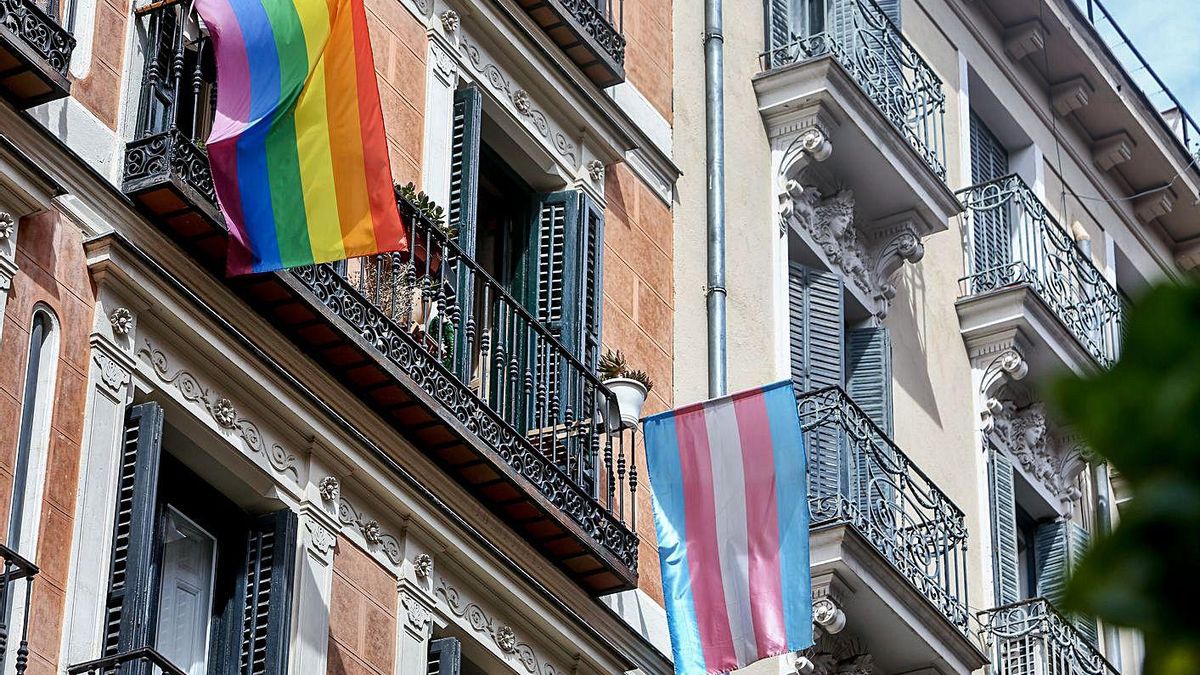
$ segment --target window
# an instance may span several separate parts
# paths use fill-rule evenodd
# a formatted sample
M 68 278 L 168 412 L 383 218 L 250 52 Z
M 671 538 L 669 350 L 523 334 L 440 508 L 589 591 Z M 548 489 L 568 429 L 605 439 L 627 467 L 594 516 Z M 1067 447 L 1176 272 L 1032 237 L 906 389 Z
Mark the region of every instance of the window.
M 163 411 L 155 402 L 132 406 L 127 415 L 111 553 L 103 651 L 105 656 L 119 655 L 152 645 L 188 675 L 283 675 L 286 671 L 296 540 L 296 515 L 287 509 L 261 515 L 248 514 L 163 449 Z M 150 665 L 138 662 L 124 668 L 121 675 L 151 675 Z
M 35 555 L 46 468 L 58 351 L 58 324 L 48 308 L 39 306 L 33 313 L 30 325 L 30 338 L 24 379 L 20 422 L 7 536 L 8 545 L 28 559 Z
M 875 32 L 884 17 L 897 27 L 901 26 L 900 0 L 766 0 L 768 40 L 768 50 L 780 49 L 799 40 L 828 33 L 830 37 L 848 52 L 859 46 L 880 49 L 879 38 L 858 38 L 855 34 L 856 29 Z M 854 54 L 846 53 L 846 57 L 854 58 Z
M 972 216 L 973 266 L 975 275 L 988 270 L 1007 266 L 1012 260 L 1011 208 L 1006 204 L 996 208 L 976 210 Z M 970 131 L 971 180 L 973 185 L 979 185 L 1003 178 L 1009 174 L 1009 154 L 1004 146 L 975 112 L 970 113 Z

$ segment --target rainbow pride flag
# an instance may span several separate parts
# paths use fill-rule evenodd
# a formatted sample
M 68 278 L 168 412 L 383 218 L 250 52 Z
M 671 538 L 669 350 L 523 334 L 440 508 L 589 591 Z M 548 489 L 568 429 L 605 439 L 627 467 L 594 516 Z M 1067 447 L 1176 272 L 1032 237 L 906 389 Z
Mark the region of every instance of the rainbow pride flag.
M 228 272 L 233 275 L 267 271 L 409 248 L 407 235 L 395 204 L 380 102 L 363 0 L 196 0 L 195 6 L 213 40 L 217 71 L 217 115 L 207 145 L 217 196 L 230 233 Z
M 725 674 L 761 659 L 801 650 L 813 645 L 809 556 L 809 517 L 805 449 L 792 382 L 785 381 L 649 417 L 643 424 L 667 617 L 677 675 Z

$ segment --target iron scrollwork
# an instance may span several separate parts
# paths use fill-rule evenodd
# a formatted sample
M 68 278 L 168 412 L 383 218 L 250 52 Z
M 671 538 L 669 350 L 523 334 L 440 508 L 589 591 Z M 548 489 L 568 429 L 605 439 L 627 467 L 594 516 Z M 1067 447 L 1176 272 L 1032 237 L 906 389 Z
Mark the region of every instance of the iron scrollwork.
M 131 142 L 127 145 L 124 169 L 124 181 L 129 184 L 152 180 L 166 180 L 175 176 L 214 207 L 217 203 L 211 171 L 206 153 L 176 128 L 164 132 L 148 136 Z
M 983 635 L 992 645 L 995 651 L 993 668 L 997 675 L 1117 675 L 1117 671 L 1071 622 L 1059 614 L 1046 599 L 1037 598 L 983 612 Z
M 66 77 L 76 40 L 39 6 L 30 0 L 0 0 L 0 25 L 20 38 L 45 60 L 48 65 L 62 77 Z
M 619 65 L 623 65 L 625 60 L 626 39 L 614 26 L 606 12 L 596 5 L 595 0 L 558 0 L 564 8 L 580 25 L 585 32 Z
M 809 456 L 809 499 L 812 527 L 841 524 L 852 526 L 906 579 L 964 633 L 969 629 L 966 601 L 966 554 L 967 530 L 964 513 L 902 452 L 872 420 L 839 387 L 828 387 L 799 396 L 799 410 Z

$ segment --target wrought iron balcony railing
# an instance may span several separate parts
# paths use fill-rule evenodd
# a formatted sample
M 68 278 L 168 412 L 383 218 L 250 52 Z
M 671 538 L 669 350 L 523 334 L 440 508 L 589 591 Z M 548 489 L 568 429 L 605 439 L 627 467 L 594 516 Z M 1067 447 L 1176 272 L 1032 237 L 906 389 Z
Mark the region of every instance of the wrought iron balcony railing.
M 838 524 L 852 526 L 903 577 L 965 635 L 968 631 L 966 556 L 967 529 L 964 514 L 887 436 L 839 387 L 828 387 L 799 396 L 799 410 L 808 454 L 809 500 L 812 528 Z
M 23 620 L 21 622 L 21 631 L 14 660 L 14 675 L 23 675 L 27 670 L 29 653 L 28 642 L 30 603 L 33 593 L 33 582 L 39 571 L 38 567 L 8 547 L 0 543 L 0 561 L 3 565 L 0 575 L 0 665 L 5 663 L 11 641 L 11 611 L 14 601 L 18 598 L 15 583 L 25 579 Z
M 151 675 L 189 675 L 156 650 L 151 647 L 142 647 L 127 652 L 69 666 L 66 671 L 68 675 Z
M 71 55 L 77 41 L 67 30 L 60 26 L 55 17 L 57 13 L 56 3 L 45 4 L 30 0 L 0 0 L 0 62 L 5 63 L 0 69 L 0 87 L 23 108 L 66 95 L 69 84 L 67 78 Z M 41 84 L 31 85 L 27 76 L 32 67 L 36 80 L 44 80 Z M 28 80 L 20 83 L 14 81 L 18 79 Z
M 448 234 L 399 193 L 396 204 L 410 229 L 411 251 L 293 269 L 284 274 L 298 281 L 354 338 L 363 340 L 378 358 L 403 373 L 459 425 L 498 454 L 510 472 L 532 483 L 539 495 L 629 571 L 637 573 L 636 499 L 637 482 L 632 431 L 613 428 L 615 397 L 585 365 Z M 211 236 L 211 228 L 199 226 L 197 212 L 223 229 L 203 142 L 213 120 L 212 61 L 208 38 L 200 33 L 187 5 L 165 5 L 146 12 L 151 44 L 143 84 L 143 97 L 134 138 L 126 148 L 123 189 L 128 194 L 151 195 L 141 203 L 199 247 L 223 244 L 224 238 Z
M 825 30 L 806 36 L 794 35 L 788 44 L 776 45 L 762 55 L 762 68 L 769 70 L 824 56 L 833 56 L 884 116 L 940 179 L 946 179 L 944 118 L 946 105 L 942 81 L 873 0 L 832 0 Z
M 1059 614 L 1046 599 L 1037 598 L 991 610 L 982 613 L 983 635 L 993 648 L 992 672 L 996 675 L 1119 675 L 1119 673 L 1070 621 Z
M 1123 313 L 1121 297 L 1090 259 L 1080 251 L 1070 234 L 1055 219 L 1020 177 L 1012 175 L 961 190 L 958 195 L 966 211 L 964 216 L 971 243 L 966 252 L 966 268 L 970 274 L 960 281 L 963 298 L 1026 283 L 1050 309 L 1085 350 L 1103 367 L 1109 366 L 1118 355 Z
M 626 40 L 623 34 L 623 0 L 518 0 L 518 2 L 542 28 L 597 86 L 606 87 L 622 82 L 625 78 L 624 69 Z

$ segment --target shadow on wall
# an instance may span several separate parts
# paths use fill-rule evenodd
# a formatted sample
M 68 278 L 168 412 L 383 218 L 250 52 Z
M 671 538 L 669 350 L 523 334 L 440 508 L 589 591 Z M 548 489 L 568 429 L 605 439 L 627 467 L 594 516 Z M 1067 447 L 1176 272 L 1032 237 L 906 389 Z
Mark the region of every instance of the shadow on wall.
M 938 427 L 942 426 L 936 394 L 929 376 L 929 357 L 927 341 L 930 329 L 926 309 L 928 305 L 923 266 L 919 264 L 903 266 L 897 285 L 897 295 L 892 304 L 887 321 L 892 334 L 894 380 L 912 398 Z

